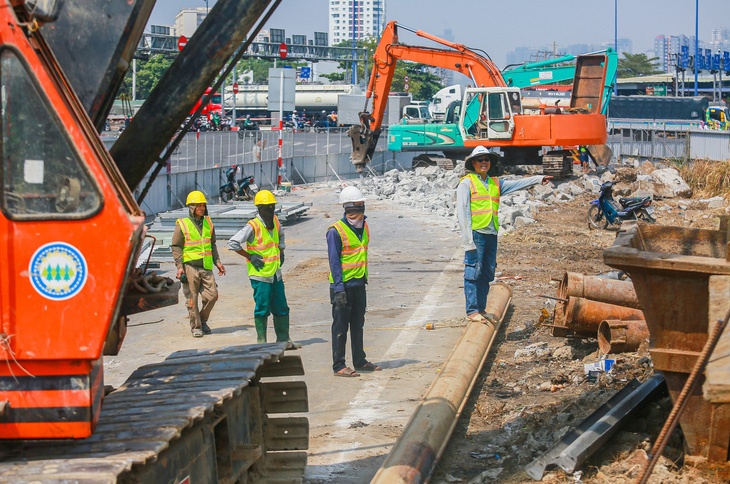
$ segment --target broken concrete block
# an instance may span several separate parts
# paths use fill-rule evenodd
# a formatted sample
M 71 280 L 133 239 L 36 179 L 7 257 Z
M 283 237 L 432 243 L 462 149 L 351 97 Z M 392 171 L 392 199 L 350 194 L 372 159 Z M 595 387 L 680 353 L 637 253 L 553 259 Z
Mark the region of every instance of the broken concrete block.
M 514 219 L 513 226 L 516 229 L 518 229 L 532 223 L 536 223 L 534 219 L 523 216 L 518 216 Z
M 651 173 L 652 178 L 654 182 L 655 193 L 660 196 L 669 198 L 674 197 L 678 197 L 687 198 L 691 197 L 692 191 L 688 184 L 682 178 L 677 170 L 673 168 L 666 168 L 664 169 L 658 169 Z

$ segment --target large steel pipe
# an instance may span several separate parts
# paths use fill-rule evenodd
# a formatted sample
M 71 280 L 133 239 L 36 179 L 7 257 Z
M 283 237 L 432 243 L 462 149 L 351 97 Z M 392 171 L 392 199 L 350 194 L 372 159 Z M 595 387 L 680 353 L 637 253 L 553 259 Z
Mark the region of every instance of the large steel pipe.
M 598 345 L 603 354 L 629 352 L 638 350 L 643 342 L 648 342 L 650 336 L 648 328 L 645 320 L 605 320 L 600 323 L 598 333 Z
M 564 299 L 571 297 L 579 297 L 601 302 L 640 309 L 639 301 L 632 282 L 585 275 L 578 273 L 566 272 L 558 287 L 557 297 Z
M 427 481 L 450 438 L 451 434 L 500 326 L 512 298 L 511 287 L 503 284 L 494 284 L 490 289 L 487 303 L 486 312 L 496 316 L 497 324 L 469 323 L 429 390 L 412 415 L 401 435 L 372 481 L 377 484 L 418 483 Z
M 636 309 L 590 300 L 578 297 L 569 297 L 562 325 L 553 325 L 552 335 L 558 337 L 573 336 L 596 338 L 600 323 L 605 320 L 615 319 L 628 320 L 644 319 L 643 311 Z

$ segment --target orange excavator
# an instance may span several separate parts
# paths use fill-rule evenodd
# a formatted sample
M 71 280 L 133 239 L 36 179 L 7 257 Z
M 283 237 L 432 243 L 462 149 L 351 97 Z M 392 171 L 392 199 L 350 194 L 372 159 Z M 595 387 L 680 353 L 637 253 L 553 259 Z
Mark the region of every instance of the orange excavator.
M 543 164 L 546 174 L 564 174 L 570 167 L 570 151 L 562 148 L 580 145 L 603 145 L 607 138 L 605 117 L 600 112 L 608 58 L 604 55 L 587 55 L 578 57 L 570 107 L 567 111 L 541 106 L 532 112 L 523 104 L 519 88 L 508 87 L 500 71 L 486 54 L 482 55 L 464 45 L 444 40 L 421 31 L 402 26 L 392 21 L 386 27 L 374 54 L 373 66 L 365 99 L 372 99 L 372 110 L 360 113 L 361 125 L 352 127 L 348 132 L 353 144 L 352 161 L 360 172 L 371 158 L 379 137 L 384 113 L 397 61 L 405 60 L 456 71 L 470 78 L 475 86 L 466 89 L 460 110 L 458 128 L 466 148 L 481 146 L 500 148 L 507 164 Z M 398 28 L 414 32 L 419 36 L 444 45 L 449 49 L 408 45 L 398 42 Z
M 146 232 L 144 214 L 133 192 L 166 164 L 164 150 L 207 87 L 217 90 L 226 63 L 246 38 L 253 38 L 281 0 L 219 0 L 109 152 L 99 136 L 154 5 L 154 0 L 0 0 L 0 141 L 2 183 L 0 203 L 0 482 L 301 482 L 306 461 L 309 427 L 305 417 L 274 418 L 274 414 L 306 411 L 308 403 L 304 382 L 270 381 L 266 378 L 304 374 L 300 358 L 284 355 L 286 344 L 238 346 L 201 351 L 178 351 L 161 362 L 140 367 L 117 389 L 104 388 L 104 355 L 116 355 L 125 336 L 127 315 L 177 303 L 178 282 L 148 272 L 137 263 Z

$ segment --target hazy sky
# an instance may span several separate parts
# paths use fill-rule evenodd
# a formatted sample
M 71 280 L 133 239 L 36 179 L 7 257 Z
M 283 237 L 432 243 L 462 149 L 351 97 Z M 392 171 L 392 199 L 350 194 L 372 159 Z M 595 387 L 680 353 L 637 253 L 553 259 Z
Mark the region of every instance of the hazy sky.
M 599 44 L 614 40 L 614 0 L 450 0 L 386 0 L 386 18 L 441 37 L 446 29 L 452 29 L 454 41 L 485 50 L 501 69 L 505 66 L 507 53 L 518 47 L 542 47 L 557 42 L 557 49 L 572 44 Z M 658 35 L 695 35 L 695 2 L 688 0 L 616 0 L 618 5 L 618 37 L 632 39 L 634 54 L 653 50 L 653 38 Z M 314 31 L 328 32 L 328 0 L 283 0 L 265 28 L 284 28 L 288 38 L 293 34 L 304 34 L 311 40 Z M 699 40 L 709 42 L 714 28 L 730 28 L 730 0 L 699 0 Z M 175 14 L 183 7 L 205 7 L 205 0 L 158 0 L 150 18 L 150 24 L 174 25 Z M 428 41 L 401 30 L 400 42 L 421 45 L 433 45 Z M 210 8 L 215 4 L 215 0 L 209 0 Z

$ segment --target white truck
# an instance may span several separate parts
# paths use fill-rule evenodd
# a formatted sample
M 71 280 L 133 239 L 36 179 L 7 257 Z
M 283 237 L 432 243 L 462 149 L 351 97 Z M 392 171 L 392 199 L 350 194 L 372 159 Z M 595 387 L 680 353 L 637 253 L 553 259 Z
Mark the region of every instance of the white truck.
M 462 98 L 462 89 L 461 85 L 458 84 L 454 85 L 448 86 L 440 90 L 433 96 L 428 108 L 431 117 L 435 122 L 443 121 L 449 105 L 454 101 L 460 101 Z

